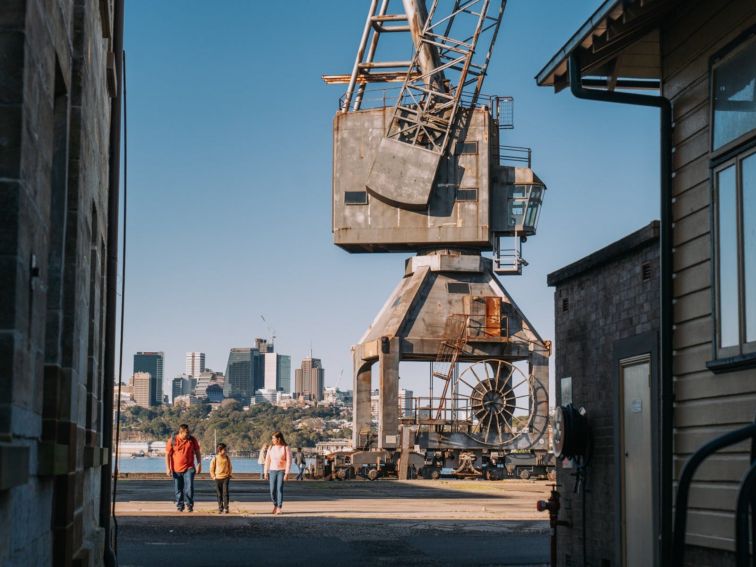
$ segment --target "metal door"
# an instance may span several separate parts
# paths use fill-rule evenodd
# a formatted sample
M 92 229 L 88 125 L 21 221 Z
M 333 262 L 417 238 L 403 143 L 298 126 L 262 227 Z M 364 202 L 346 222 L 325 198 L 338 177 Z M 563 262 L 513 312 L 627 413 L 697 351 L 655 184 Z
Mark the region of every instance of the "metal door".
M 648 355 L 620 361 L 620 380 L 622 427 L 621 437 L 622 447 L 622 520 L 623 558 L 625 567 L 654 565 L 652 463 L 650 385 L 650 359 Z

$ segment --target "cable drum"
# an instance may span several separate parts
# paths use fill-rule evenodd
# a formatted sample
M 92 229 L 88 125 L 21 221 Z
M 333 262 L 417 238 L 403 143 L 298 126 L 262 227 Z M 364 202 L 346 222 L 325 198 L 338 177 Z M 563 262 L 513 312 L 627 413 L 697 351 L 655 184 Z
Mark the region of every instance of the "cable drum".
M 543 385 L 531 375 L 527 375 L 519 368 L 510 362 L 502 360 L 490 359 L 471 364 L 460 373 L 456 381 L 456 390 L 460 398 L 468 398 L 471 425 L 465 434 L 479 444 L 506 449 L 529 449 L 535 446 L 546 431 L 548 420 L 547 392 Z
M 554 452 L 560 459 L 565 458 L 571 459 L 585 455 L 588 437 L 587 419 L 571 404 L 567 404 L 556 408 L 553 429 L 553 434 Z

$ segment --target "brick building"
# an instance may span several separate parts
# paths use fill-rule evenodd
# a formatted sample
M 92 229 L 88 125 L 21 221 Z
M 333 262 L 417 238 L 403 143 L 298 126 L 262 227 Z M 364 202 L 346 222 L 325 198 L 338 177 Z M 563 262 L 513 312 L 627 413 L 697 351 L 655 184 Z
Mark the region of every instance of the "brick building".
M 577 463 L 565 461 L 558 468 L 558 481 L 562 488 L 562 510 L 560 518 L 570 525 L 558 529 L 559 565 L 621 565 L 620 552 L 622 548 L 618 512 L 623 507 L 620 501 L 607 500 L 607 495 L 627 495 L 650 506 L 658 501 L 658 496 L 649 492 L 650 478 L 643 495 L 632 494 L 632 480 L 640 480 L 645 471 L 635 471 L 629 486 L 617 464 L 624 457 L 617 453 L 623 445 L 623 414 L 616 409 L 623 406 L 624 382 L 632 372 L 651 379 L 645 381 L 645 399 L 634 395 L 627 403 L 642 399 L 632 416 L 658 420 L 658 406 L 651 396 L 651 382 L 658 382 L 659 274 L 659 222 L 655 222 L 602 249 L 549 275 L 547 283 L 555 288 L 555 334 L 556 404 L 584 408 L 590 427 L 591 448 L 585 462 L 583 482 L 575 492 Z M 653 527 L 644 515 L 636 513 L 630 520 L 647 524 L 646 537 L 653 537 Z M 657 448 L 653 440 L 648 439 L 648 460 Z M 653 565 L 653 554 L 648 562 L 628 562 L 628 565 Z M 583 541 L 587 544 L 583 558 Z
M 112 428 L 114 328 L 120 122 L 119 88 L 122 9 L 121 0 L 7 0 L 0 7 L 0 518 L 0 565 L 101 565 L 108 557 L 110 482 L 109 460 Z

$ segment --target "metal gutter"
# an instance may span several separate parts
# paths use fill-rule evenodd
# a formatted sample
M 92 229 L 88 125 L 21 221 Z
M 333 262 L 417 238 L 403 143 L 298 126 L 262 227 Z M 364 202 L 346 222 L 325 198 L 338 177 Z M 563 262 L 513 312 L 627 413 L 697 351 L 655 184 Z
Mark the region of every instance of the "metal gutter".
M 599 24 L 619 5 L 623 3 L 622 0 L 606 0 L 566 43 L 549 61 L 535 77 L 538 85 L 544 86 L 546 80 L 564 60 L 570 58 L 572 54 Z
M 116 96 L 111 99 L 110 122 L 107 250 L 106 307 L 103 400 L 103 417 L 102 438 L 103 448 L 108 451 L 107 463 L 102 466 L 101 474 L 99 522 L 104 532 L 104 552 L 103 563 L 107 566 L 116 566 L 118 562 L 112 546 L 111 535 L 112 475 L 111 471 L 113 454 L 113 395 L 115 383 L 115 353 L 117 292 L 119 203 L 120 162 L 121 148 L 121 117 L 123 82 L 123 48 L 124 0 L 115 0 L 114 7 L 113 40 L 113 49 L 116 67 Z
M 579 62 L 575 52 L 569 54 L 570 90 L 575 97 L 588 100 L 653 107 L 660 108 L 660 186 L 661 190 L 660 219 L 660 351 L 661 414 L 660 473 L 660 501 L 657 509 L 660 519 L 661 544 L 658 561 L 661 565 L 669 564 L 670 555 L 672 508 L 672 461 L 673 451 L 672 442 L 673 412 L 672 365 L 672 225 L 671 139 L 672 115 L 671 103 L 667 98 L 660 96 L 592 89 L 586 89 L 581 82 Z

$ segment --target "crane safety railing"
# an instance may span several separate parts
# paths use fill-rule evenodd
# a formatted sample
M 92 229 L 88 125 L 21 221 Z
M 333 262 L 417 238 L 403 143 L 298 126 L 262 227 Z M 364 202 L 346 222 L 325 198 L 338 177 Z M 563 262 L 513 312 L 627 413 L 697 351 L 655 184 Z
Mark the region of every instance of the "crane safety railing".
M 501 145 L 498 148 L 498 157 L 500 165 L 510 165 L 531 168 L 532 162 L 532 149 L 528 147 Z
M 440 397 L 430 397 L 422 396 L 420 397 L 413 397 L 411 408 L 403 407 L 403 419 L 411 418 L 415 423 L 420 424 L 423 422 L 441 422 L 449 424 L 462 423 L 467 423 L 472 424 L 474 416 L 471 407 L 469 398 L 462 396 L 446 397 L 445 404 L 442 408 L 441 404 L 442 400 Z
M 480 93 L 476 95 L 473 90 L 464 90 L 460 98 L 461 106 L 468 108 L 487 108 L 491 109 L 493 117 L 501 122 L 501 128 L 509 129 L 513 128 L 513 112 L 512 108 L 513 100 L 511 96 L 492 95 Z M 377 86 L 370 88 L 366 88 L 362 96 L 360 111 L 379 108 L 393 107 L 401 91 L 401 87 L 394 87 Z M 346 92 L 338 100 L 339 110 L 343 110 L 347 101 Z
M 741 481 L 737 501 L 735 531 L 736 547 L 736 567 L 745 567 L 751 565 L 751 541 L 756 545 L 756 522 L 752 519 L 756 512 L 756 420 L 752 424 L 722 435 L 707 443 L 692 455 L 685 465 L 681 474 L 676 495 L 672 550 L 672 567 L 680 567 L 684 566 L 685 540 L 690 488 L 695 472 L 706 459 L 718 451 L 725 448 L 747 440 L 751 440 L 750 468 Z

